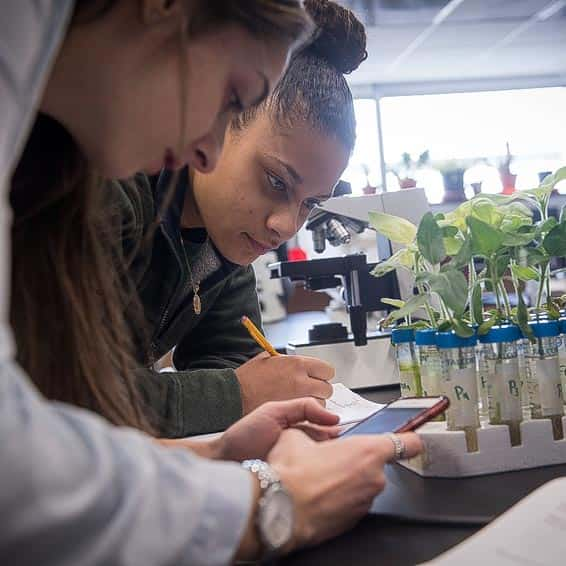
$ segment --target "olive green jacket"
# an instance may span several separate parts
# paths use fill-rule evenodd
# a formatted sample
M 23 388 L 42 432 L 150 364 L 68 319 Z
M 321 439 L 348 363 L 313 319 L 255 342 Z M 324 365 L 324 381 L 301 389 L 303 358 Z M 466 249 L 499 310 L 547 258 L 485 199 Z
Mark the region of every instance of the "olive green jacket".
M 138 370 L 138 381 L 162 436 L 177 437 L 221 431 L 242 416 L 242 404 L 239 383 L 233 370 L 261 351 L 239 322 L 241 315 L 248 315 L 259 327 L 262 323 L 252 266 L 242 267 L 231 263 L 221 257 L 221 266 L 200 283 L 201 315 L 196 315 L 193 309 L 193 294 L 187 267 L 187 247 L 182 244 L 180 217 L 185 194 L 186 176 L 150 239 L 146 237 L 157 216 L 163 197 L 162 182 L 153 189 L 145 176 L 139 175 L 132 181 L 112 184 L 113 197 L 120 211 L 123 249 L 129 265 L 129 272 L 136 285 L 143 307 L 147 329 L 145 340 L 138 339 L 138 360 L 143 367 Z M 175 346 L 173 361 L 177 371 L 159 373 L 149 369 L 154 361 L 170 351 Z

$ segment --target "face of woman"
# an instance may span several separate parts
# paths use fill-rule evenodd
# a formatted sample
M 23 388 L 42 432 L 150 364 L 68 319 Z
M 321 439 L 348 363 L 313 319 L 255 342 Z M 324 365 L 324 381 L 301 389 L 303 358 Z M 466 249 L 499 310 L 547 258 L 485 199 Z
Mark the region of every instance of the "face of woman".
M 266 45 L 254 39 L 242 28 L 232 27 L 205 35 L 189 43 L 187 51 L 187 78 L 184 104 L 186 109 L 185 132 L 180 132 L 181 119 L 178 98 L 178 80 L 175 74 L 175 56 L 171 60 L 173 67 L 169 73 L 162 73 L 162 78 L 151 78 L 149 89 L 155 87 L 154 95 L 138 101 L 137 108 L 127 118 L 127 123 L 134 122 L 142 116 L 145 120 L 142 144 L 131 128 L 126 132 L 133 150 L 138 152 L 140 162 L 147 164 L 145 168 L 154 172 L 166 165 L 173 168 L 180 168 L 188 163 L 195 171 L 208 172 L 214 168 L 221 151 L 227 124 L 233 115 L 257 103 L 266 97 L 278 79 L 286 63 L 287 49 L 280 45 Z M 182 148 L 177 146 L 181 133 L 185 141 Z
M 216 169 L 210 174 L 195 173 L 193 180 L 194 198 L 198 216 L 217 248 L 228 260 L 241 265 L 249 264 L 262 254 L 277 247 L 295 234 L 305 221 L 312 205 L 329 197 L 347 164 L 349 155 L 345 147 L 334 137 L 317 132 L 305 123 L 285 130 L 273 124 L 266 114 L 261 113 L 241 131 L 228 130 L 225 145 Z
M 276 82 L 286 63 L 288 46 L 281 43 L 258 41 L 241 26 L 231 24 L 183 40 L 179 17 L 169 17 L 153 26 L 141 21 L 134 2 L 118 2 L 112 10 L 90 22 L 73 26 L 66 38 L 47 87 L 42 108 L 65 126 L 93 164 L 104 176 L 118 178 L 129 176 L 138 171 L 156 172 L 164 165 L 177 168 L 189 163 L 196 170 L 209 171 L 214 168 L 222 145 L 226 124 L 233 114 L 263 98 Z

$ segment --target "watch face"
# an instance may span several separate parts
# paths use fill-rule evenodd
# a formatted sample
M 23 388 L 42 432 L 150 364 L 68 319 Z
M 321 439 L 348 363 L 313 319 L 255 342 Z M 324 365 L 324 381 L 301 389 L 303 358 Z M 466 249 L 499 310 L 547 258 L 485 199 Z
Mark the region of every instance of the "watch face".
M 293 504 L 290 496 L 286 490 L 279 486 L 271 486 L 264 495 L 264 501 L 261 507 L 259 517 L 259 522 L 261 533 L 265 543 L 273 550 L 277 550 L 286 544 L 291 538 L 293 531 Z

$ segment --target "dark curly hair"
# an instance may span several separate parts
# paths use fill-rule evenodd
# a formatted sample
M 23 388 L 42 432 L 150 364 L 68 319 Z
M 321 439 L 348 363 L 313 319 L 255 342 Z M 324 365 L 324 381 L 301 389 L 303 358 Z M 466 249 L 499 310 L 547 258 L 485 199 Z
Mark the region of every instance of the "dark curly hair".
M 352 95 L 344 76 L 352 72 L 367 58 L 365 28 L 351 11 L 330 0 L 305 0 L 304 5 L 315 25 L 315 29 L 310 39 L 294 53 L 286 70 L 270 97 L 257 107 L 248 110 L 234 119 L 231 126 L 237 130 L 244 128 L 259 112 L 264 111 L 281 127 L 290 127 L 300 121 L 306 122 L 322 133 L 334 135 L 342 142 L 348 151 L 352 151 L 355 143 L 355 120 Z

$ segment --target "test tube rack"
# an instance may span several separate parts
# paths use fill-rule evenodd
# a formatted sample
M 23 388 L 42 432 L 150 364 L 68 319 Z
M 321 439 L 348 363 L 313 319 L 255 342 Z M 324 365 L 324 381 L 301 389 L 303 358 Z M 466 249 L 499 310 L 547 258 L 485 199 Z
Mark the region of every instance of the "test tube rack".
M 464 431 L 447 431 L 445 422 L 429 422 L 418 430 L 425 446 L 425 454 L 398 463 L 424 477 L 438 477 L 451 478 L 477 476 L 566 463 L 566 438 L 554 441 L 551 419 L 524 420 L 521 424 L 521 445 L 511 446 L 508 426 L 504 425 L 492 425 L 486 424 L 477 430 L 478 451 L 468 452 Z M 566 431 L 566 417 L 562 417 L 563 431 Z

